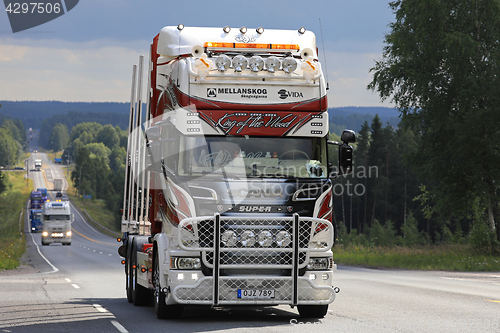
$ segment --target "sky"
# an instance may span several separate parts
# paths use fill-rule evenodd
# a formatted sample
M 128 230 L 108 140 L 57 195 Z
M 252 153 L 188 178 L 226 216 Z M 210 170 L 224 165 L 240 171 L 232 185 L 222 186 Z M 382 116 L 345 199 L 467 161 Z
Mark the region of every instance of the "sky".
M 315 33 L 322 63 L 330 88 L 328 92 L 329 107 L 356 106 L 393 106 L 389 101 L 381 102 L 377 93 L 365 88 L 372 79 L 369 70 L 382 55 L 384 35 L 389 32 L 389 25 L 395 18 L 388 4 L 390 0 L 323 0 L 309 1 L 287 0 L 208 1 L 194 0 L 175 1 L 169 0 L 80 0 L 72 10 L 48 23 L 13 34 L 6 11 L 0 11 L 0 100 L 14 101 L 19 100 L 40 101 L 53 100 L 69 102 L 129 102 L 132 68 L 141 54 L 147 57 L 152 39 L 165 26 L 182 24 L 186 26 L 209 27 L 239 27 L 292 30 L 303 27 Z

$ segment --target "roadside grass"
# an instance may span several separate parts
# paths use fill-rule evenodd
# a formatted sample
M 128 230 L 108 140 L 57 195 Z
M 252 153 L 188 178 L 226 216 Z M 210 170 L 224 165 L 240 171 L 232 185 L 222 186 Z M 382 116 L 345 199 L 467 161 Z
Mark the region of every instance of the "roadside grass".
M 26 247 L 26 241 L 24 235 L 20 229 L 19 222 L 21 211 L 23 211 L 21 218 L 21 227 L 22 229 L 26 212 L 24 209 L 32 189 L 33 185 L 32 180 L 25 181 L 24 173 L 14 172 L 5 172 L 9 183 L 8 188 L 5 192 L 0 195 L 0 270 L 8 270 L 17 268 L 20 264 L 20 257 L 24 254 Z
M 432 245 L 417 247 L 405 247 L 395 246 L 389 247 L 354 245 L 350 244 L 346 246 L 336 244 L 333 249 L 333 258 L 336 263 L 340 264 L 369 267 L 406 269 L 415 270 L 435 270 L 458 271 L 500 271 L 500 257 L 496 256 L 488 256 L 474 253 L 469 245 Z
M 104 201 L 102 200 L 86 199 L 80 198 L 71 180 L 71 172 L 68 174 L 64 169 L 64 174 L 68 183 L 68 188 L 66 193 L 71 201 L 82 213 L 84 218 L 90 223 L 104 233 L 112 237 L 121 237 L 122 235 L 119 228 L 113 223 L 114 220 L 113 213 L 107 209 Z M 85 212 L 90 216 L 92 220 L 88 219 Z

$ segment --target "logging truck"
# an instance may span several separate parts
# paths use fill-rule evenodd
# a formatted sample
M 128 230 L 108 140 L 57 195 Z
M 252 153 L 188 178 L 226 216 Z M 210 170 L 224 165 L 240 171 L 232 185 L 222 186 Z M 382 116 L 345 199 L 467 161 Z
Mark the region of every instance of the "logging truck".
M 164 27 L 151 43 L 144 111 L 142 94 L 143 58 L 133 67 L 126 170 L 119 253 L 125 266 L 127 300 L 137 305 L 153 302 L 157 318 L 177 318 L 191 305 L 216 307 L 249 305 L 266 306 L 289 305 L 305 317 L 323 318 L 339 290 L 332 273 L 337 269 L 332 257 L 334 230 L 332 222 L 332 180 L 352 172 L 352 148 L 349 144 L 355 141 L 355 132 L 345 129 L 339 142 L 328 141 L 329 124 L 326 84 L 318 57 L 315 35 L 306 29 L 282 30 L 239 28 L 202 28 L 179 25 Z M 332 144 L 338 151 L 338 162 L 327 149 Z

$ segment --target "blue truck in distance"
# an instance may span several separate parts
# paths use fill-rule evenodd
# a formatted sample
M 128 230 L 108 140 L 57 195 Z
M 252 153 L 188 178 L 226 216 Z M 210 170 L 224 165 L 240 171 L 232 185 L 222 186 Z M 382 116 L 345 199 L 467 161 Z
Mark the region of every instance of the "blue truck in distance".
M 42 203 L 43 197 L 41 192 L 39 191 L 33 191 L 31 192 L 30 203 L 30 209 L 42 209 Z
M 48 192 L 47 188 L 37 188 L 37 191 L 40 191 L 42 196 L 41 206 L 42 205 L 47 201 L 47 196 Z
M 30 212 L 31 232 L 40 232 L 42 229 L 42 216 L 43 210 L 41 209 L 32 209 Z

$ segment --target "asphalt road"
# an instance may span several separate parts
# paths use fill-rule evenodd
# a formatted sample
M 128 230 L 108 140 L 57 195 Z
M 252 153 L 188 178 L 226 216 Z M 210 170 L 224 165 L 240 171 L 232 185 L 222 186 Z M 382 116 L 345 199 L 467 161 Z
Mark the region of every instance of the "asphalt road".
M 30 234 L 27 219 L 23 225 L 29 243 L 24 267 L 14 272 L 0 273 L 0 332 L 179 332 L 300 332 L 312 330 L 322 332 L 500 332 L 500 273 L 468 273 L 386 270 L 340 267 L 336 273 L 336 284 L 341 290 L 324 319 L 311 321 L 301 319 L 295 309 L 285 306 L 263 308 L 215 308 L 197 307 L 187 308 L 183 317 L 177 320 L 165 321 L 156 319 L 152 306 L 136 307 L 127 302 L 125 295 L 125 274 L 117 250 L 119 244 L 115 240 L 95 231 L 75 209 L 74 233 L 71 247 L 57 244 L 41 247 L 39 234 Z M 59 177 L 62 171 L 61 166 L 53 164 L 44 154 L 38 154 L 44 162 L 44 172 L 29 172 L 35 181 L 35 186 L 50 188 L 51 177 Z

